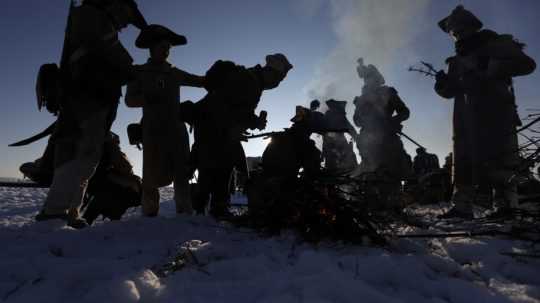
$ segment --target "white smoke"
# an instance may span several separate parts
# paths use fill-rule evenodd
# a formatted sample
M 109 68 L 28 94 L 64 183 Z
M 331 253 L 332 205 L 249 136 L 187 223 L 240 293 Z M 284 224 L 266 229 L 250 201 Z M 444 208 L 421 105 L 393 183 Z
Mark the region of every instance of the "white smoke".
M 366 63 L 376 65 L 384 76 L 389 65 L 398 64 L 403 65 L 403 61 L 398 61 L 400 53 L 411 43 L 418 33 L 418 22 L 424 16 L 431 0 L 330 0 L 327 4 L 333 16 L 333 26 L 338 41 L 337 45 L 317 70 L 314 78 L 307 87 L 307 93 L 310 99 L 318 99 L 323 102 L 331 98 L 350 101 L 356 96 L 360 94 L 363 83 L 356 73 L 357 59 L 363 57 Z M 312 14 L 315 9 L 325 7 L 325 3 L 318 0 L 309 3 L 305 0 L 298 0 L 303 4 L 307 12 Z

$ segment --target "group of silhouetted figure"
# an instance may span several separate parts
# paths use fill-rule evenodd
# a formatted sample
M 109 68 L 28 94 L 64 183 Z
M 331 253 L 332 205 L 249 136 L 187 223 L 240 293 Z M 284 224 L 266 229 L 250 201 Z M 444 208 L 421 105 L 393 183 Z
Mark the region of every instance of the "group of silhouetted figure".
M 241 176 L 248 187 L 252 168 L 247 163 L 242 144 L 249 136 L 249 130 L 265 130 L 267 122 L 266 111 L 255 114 L 263 92 L 277 87 L 293 67 L 285 55 L 277 53 L 266 56 L 264 65 L 246 67 L 230 61 L 217 60 L 204 75 L 195 75 L 174 67 L 168 60 L 170 48 L 187 44 L 187 39 L 162 25 L 148 24 L 133 0 L 85 0 L 78 7 L 71 4 L 60 65 L 46 64 L 41 67 L 37 83 L 38 104 L 56 115 L 58 120 L 49 128 L 51 136 L 41 159 L 23 165 L 20 170 L 32 180 L 51 186 L 37 221 L 62 218 L 73 228 L 84 228 L 100 215 L 118 220 L 128 207 L 140 205 L 144 216 L 155 217 L 159 210 L 159 188 L 173 184 L 177 213 L 208 213 L 217 218 L 228 217 L 233 175 Z M 298 106 L 290 128 L 274 134 L 263 155 L 260 166 L 269 186 L 287 187 L 289 178 L 316 178 L 321 173 L 367 178 L 374 175 L 385 180 L 387 196 L 403 190 L 405 183 L 420 184 L 439 178 L 444 194 L 431 196 L 430 201 L 448 198 L 454 205 L 444 217 L 473 218 L 472 205 L 478 198 L 493 201 L 497 214 L 503 214 L 517 203 L 515 172 L 520 161 L 516 128 L 520 125 L 511 78 L 532 73 L 537 65 L 523 52 L 524 46 L 510 35 L 502 35 L 483 28 L 482 21 L 459 5 L 438 26 L 455 40 L 455 54 L 447 59 L 447 70 L 436 73 L 435 92 L 445 99 L 454 99 L 453 132 L 453 150 L 442 169 L 436 156 L 420 145 L 414 160 L 404 151 L 402 125 L 411 112 L 394 87 L 385 85 L 385 79 L 376 67 L 358 59 L 357 71 L 364 84 L 359 96 L 354 99 L 353 125 L 347 118 L 347 101 L 326 100 L 327 112 L 319 112 L 320 101 L 312 101 L 309 108 Z M 142 146 L 143 160 L 142 179 L 135 175 L 126 155 L 120 150 L 119 137 L 111 131 L 124 85 L 128 85 L 124 103 L 131 108 L 142 108 L 142 119 L 128 126 L 130 144 Z M 118 38 L 119 30 L 131 24 L 140 30 L 134 46 L 149 50 L 149 60 L 137 66 Z M 207 90 L 202 100 L 181 102 L 180 89 L 183 85 Z M 314 133 L 322 135 L 322 152 L 311 137 Z M 193 131 L 194 142 L 191 147 L 186 123 Z M 396 208 L 389 199 L 380 206 Z M 359 164 L 354 149 L 354 142 L 361 159 Z M 197 182 L 190 184 L 195 175 Z

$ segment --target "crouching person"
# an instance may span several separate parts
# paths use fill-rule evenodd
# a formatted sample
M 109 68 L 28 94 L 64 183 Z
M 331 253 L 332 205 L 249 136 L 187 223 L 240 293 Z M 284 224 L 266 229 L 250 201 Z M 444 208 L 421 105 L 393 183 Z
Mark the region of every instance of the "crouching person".
M 105 139 L 101 158 L 95 173 L 90 180 L 83 201 L 83 218 L 88 224 L 92 224 L 100 215 L 111 220 L 120 220 L 124 213 L 131 207 L 139 206 L 141 202 L 142 187 L 140 178 L 133 173 L 133 167 L 125 154 L 121 151 L 119 137 L 114 132 L 109 132 Z M 50 186 L 53 178 L 54 168 L 54 153 L 55 145 L 54 140 L 49 140 L 45 151 L 42 157 L 32 162 L 25 163 L 20 167 L 20 171 L 31 180 L 44 186 Z M 59 219 L 66 216 L 58 216 Z
M 178 213 L 192 213 L 189 185 L 188 161 L 189 153 L 189 138 L 185 124 L 180 119 L 180 86 L 203 87 L 204 77 L 193 75 L 172 66 L 167 60 L 171 46 L 186 45 L 186 38 L 160 25 L 150 25 L 141 32 L 136 41 L 136 47 L 150 50 L 150 58 L 147 63 L 136 67 L 136 80 L 129 83 L 125 100 L 127 107 L 143 107 L 142 128 L 143 160 L 143 187 L 142 210 L 143 215 L 152 217 L 158 215 L 159 205 L 159 188 L 174 183 L 176 209 Z

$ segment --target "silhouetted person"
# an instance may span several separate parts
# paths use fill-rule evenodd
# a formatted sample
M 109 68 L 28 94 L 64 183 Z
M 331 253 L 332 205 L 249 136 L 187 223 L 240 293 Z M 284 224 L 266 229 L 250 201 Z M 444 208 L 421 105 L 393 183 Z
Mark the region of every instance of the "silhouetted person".
M 410 175 L 411 169 L 411 162 L 398 135 L 402 128 L 402 122 L 409 118 L 409 110 L 394 88 L 384 85 L 386 81 L 374 65 L 365 66 L 362 59 L 358 59 L 359 65 L 357 69 L 360 78 L 364 79 L 364 84 L 361 96 L 355 98 L 354 103 L 356 107 L 354 115 L 354 123 L 361 128 L 358 136 L 357 145 L 361 157 L 360 172 L 384 172 L 397 184 L 402 180 Z
M 263 130 L 266 126 L 266 112 L 256 116 L 255 112 L 263 91 L 275 88 L 286 77 L 287 73 L 292 67 L 285 56 L 280 53 L 266 56 L 266 66 L 257 65 L 249 68 L 237 65 L 229 61 L 217 61 L 206 74 L 207 83 L 206 87 L 209 92 L 202 100 L 197 103 L 198 117 L 195 123 L 195 140 L 192 152 L 193 165 L 198 171 L 198 189 L 194 197 L 194 207 L 198 213 L 203 213 L 211 196 L 211 214 L 217 217 L 227 215 L 230 192 L 230 183 L 231 173 L 234 168 L 241 173 L 248 175 L 248 171 L 241 139 L 245 131 L 249 129 L 256 129 Z
M 297 178 L 301 168 L 303 171 L 303 175 L 308 179 L 316 178 L 320 171 L 322 159 L 321 153 L 317 148 L 315 142 L 309 137 L 314 133 L 323 134 L 327 127 L 324 120 L 320 120 L 317 114 L 311 110 L 301 106 L 296 106 L 296 114 L 291 120 L 292 126 L 284 131 L 276 134 L 271 137 L 272 139 L 263 152 L 262 165 L 265 177 L 269 179 L 275 178 L 280 180 L 284 184 L 293 185 Z
M 338 173 L 352 172 L 358 164 L 354 152 L 352 142 L 348 142 L 345 136 L 344 132 L 331 132 L 323 134 L 323 139 L 322 154 L 325 161 L 325 168 L 331 172 Z M 328 109 L 324 114 L 324 121 L 327 128 L 333 130 L 342 130 L 347 132 L 355 140 L 357 136 L 356 130 L 346 117 L 346 101 L 327 100 L 326 103 Z
M 122 86 L 127 83 L 132 68 L 132 58 L 118 39 L 118 32 L 129 24 L 144 28 L 146 23 L 133 0 L 85 0 L 81 6 L 73 9 L 70 18 L 70 24 L 66 33 L 69 37 L 66 41 L 69 54 L 67 63 L 69 72 L 69 85 L 66 98 L 61 106 L 57 128 L 55 134 L 55 168 L 53 180 L 42 210 L 35 220 L 44 220 L 67 215 L 69 225 L 76 228 L 81 228 L 87 225 L 84 219 L 80 218 L 79 212 L 88 183 L 95 171 L 101 157 L 104 142 L 115 117 Z
M 413 171 L 417 177 L 421 177 L 425 175 L 439 170 L 440 166 L 438 157 L 434 154 L 428 153 L 425 148 L 417 148 L 416 151 L 417 154 L 414 159 L 413 164 Z
M 147 63 L 136 67 L 136 79 L 128 84 L 126 103 L 128 107 L 142 107 L 143 112 L 142 125 L 143 165 L 143 190 L 142 213 L 147 216 L 157 216 L 159 208 L 159 193 L 158 188 L 174 183 L 174 196 L 177 212 L 183 212 L 192 213 L 192 208 L 189 187 L 189 171 L 188 167 L 189 151 L 189 138 L 185 124 L 180 118 L 180 86 L 203 87 L 204 83 L 204 77 L 193 75 L 173 66 L 167 61 L 171 47 L 187 44 L 186 38 L 163 26 L 153 24 L 142 30 L 136 41 L 136 47 L 149 50 L 150 56 Z
M 479 193 L 487 193 L 491 197 L 491 188 L 494 188 L 494 201 L 501 209 L 509 207 L 516 201 L 516 187 L 508 182 L 519 161 L 516 128 L 520 123 L 517 112 L 511 77 L 526 75 L 532 73 L 536 66 L 534 61 L 523 53 L 524 44 L 516 42 L 511 35 L 500 35 L 490 30 L 484 29 L 481 20 L 459 5 L 450 15 L 439 22 L 440 28 L 454 39 L 456 55 L 447 59 L 448 71 L 437 73 L 435 91 L 444 98 L 454 98 L 453 135 L 454 192 L 452 199 L 455 206 L 446 216 L 472 218 L 472 202 Z

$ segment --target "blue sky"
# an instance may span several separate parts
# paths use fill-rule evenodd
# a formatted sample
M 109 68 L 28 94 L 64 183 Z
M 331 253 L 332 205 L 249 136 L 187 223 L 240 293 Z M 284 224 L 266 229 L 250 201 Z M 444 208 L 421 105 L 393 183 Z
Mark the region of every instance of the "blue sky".
M 434 93 L 432 80 L 407 71 L 407 67 L 421 59 L 443 68 L 444 59 L 452 54 L 453 46 L 449 37 L 439 30 L 436 23 L 450 12 L 457 4 L 462 3 L 482 19 L 486 27 L 502 33 L 511 33 L 528 45 L 527 53 L 536 59 L 540 59 L 540 42 L 537 30 L 540 26 L 540 0 L 509 1 L 481 0 L 460 1 L 400 0 L 391 1 L 355 0 L 276 0 L 272 1 L 252 0 L 211 1 L 139 0 L 139 7 L 149 22 L 163 24 L 188 37 L 189 44 L 172 50 L 170 61 L 178 67 L 189 72 L 203 74 L 217 59 L 227 59 L 248 66 L 264 62 L 265 54 L 281 52 L 288 56 L 294 67 L 280 87 L 263 95 L 259 109 L 269 111 L 268 130 L 277 130 L 288 126 L 296 105 L 306 105 L 326 83 L 332 82 L 335 97 L 349 100 L 360 93 L 362 83 L 354 74 L 356 62 L 339 62 L 348 57 L 339 55 L 355 53 L 379 65 L 389 84 L 397 88 L 402 98 L 410 107 L 412 113 L 403 130 L 443 158 L 451 149 L 451 119 L 452 103 L 444 101 Z M 3 41 L 0 50 L 0 101 L 3 106 L 0 112 L 0 177 L 17 177 L 19 164 L 40 157 L 44 148 L 45 140 L 23 148 L 8 148 L 8 144 L 31 135 L 43 129 L 54 120 L 48 112 L 38 112 L 35 103 L 35 76 L 40 64 L 58 61 L 62 45 L 63 35 L 69 1 L 57 1 L 29 0 L 25 1 L 7 0 L 0 3 L 1 34 Z M 127 124 L 140 120 L 141 110 L 126 108 L 122 102 L 113 130 L 120 134 L 124 149 L 140 174 L 142 154 L 128 144 L 124 131 Z M 518 102 L 523 114 L 527 108 L 540 108 L 538 87 L 540 76 L 536 73 L 530 76 L 516 79 Z M 147 53 L 133 46 L 138 31 L 130 27 L 121 33 L 121 39 L 138 63 L 146 61 Z M 381 35 L 401 37 L 389 41 L 364 30 L 366 13 L 376 21 L 375 29 L 382 28 Z M 197 101 L 205 92 L 199 89 L 182 88 L 181 99 Z M 245 145 L 248 156 L 261 154 L 265 143 L 259 139 Z M 333 81 L 348 73 L 352 75 L 347 81 Z M 414 147 L 406 143 L 407 148 L 414 156 Z M 411 10 L 403 9 L 404 3 L 410 3 Z M 391 11 L 394 3 L 400 11 Z M 355 21 L 356 15 L 365 19 Z M 381 10 L 377 3 L 385 6 Z

